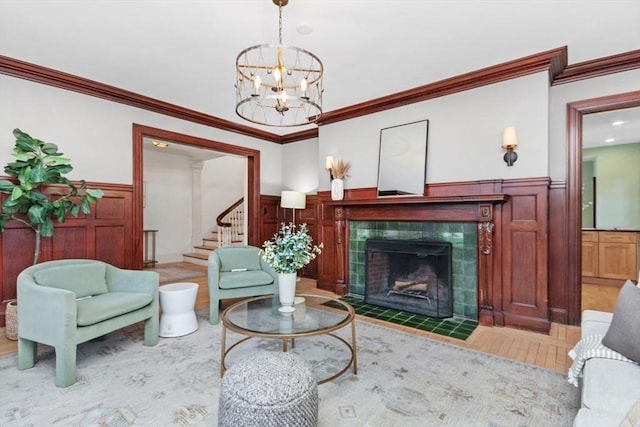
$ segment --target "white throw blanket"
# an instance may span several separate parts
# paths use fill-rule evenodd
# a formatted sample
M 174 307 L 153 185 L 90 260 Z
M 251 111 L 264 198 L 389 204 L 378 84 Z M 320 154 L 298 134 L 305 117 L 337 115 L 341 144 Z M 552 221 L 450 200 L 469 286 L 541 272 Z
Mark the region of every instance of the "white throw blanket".
M 582 338 L 568 354 L 574 360 L 568 371 L 568 382 L 577 387 L 578 385 L 578 379 L 582 374 L 582 370 L 587 360 L 591 358 L 605 358 L 627 362 L 636 363 L 619 353 L 602 344 L 603 334 L 594 334 Z

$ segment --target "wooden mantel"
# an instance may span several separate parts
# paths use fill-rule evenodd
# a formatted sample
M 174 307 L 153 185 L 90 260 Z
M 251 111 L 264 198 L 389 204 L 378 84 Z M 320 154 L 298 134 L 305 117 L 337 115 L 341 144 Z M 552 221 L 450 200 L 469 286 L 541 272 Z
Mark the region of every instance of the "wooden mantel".
M 359 199 L 332 201 L 327 203 L 328 205 L 341 206 L 368 206 L 375 205 L 422 204 L 445 203 L 502 203 L 508 200 L 509 196 L 506 194 L 480 194 L 478 195 L 442 196 L 427 196 L 423 197 L 419 196 L 413 197 L 389 197 L 373 199 Z
M 496 208 L 509 200 L 508 194 L 492 194 L 425 197 L 403 197 L 333 201 L 326 203 L 333 208 L 334 221 L 336 265 L 336 291 L 341 294 L 346 293 L 348 288 L 347 278 L 349 269 L 348 250 L 348 221 L 415 221 L 472 222 L 478 224 L 478 276 L 479 318 L 482 323 L 493 324 L 492 305 L 488 300 L 491 279 L 489 273 L 492 264 L 493 236 Z

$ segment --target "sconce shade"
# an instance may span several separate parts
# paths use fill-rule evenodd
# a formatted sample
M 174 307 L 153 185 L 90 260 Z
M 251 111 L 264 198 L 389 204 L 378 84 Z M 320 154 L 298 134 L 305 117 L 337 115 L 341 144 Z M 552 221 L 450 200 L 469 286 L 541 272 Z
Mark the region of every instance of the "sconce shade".
M 293 191 L 282 191 L 281 196 L 281 202 L 280 204 L 282 208 L 304 209 L 306 206 L 306 194 L 301 192 Z
M 325 160 L 325 169 L 327 170 L 329 170 L 333 169 L 333 164 L 334 160 L 333 156 L 327 156 Z
M 502 148 L 508 149 L 509 148 L 515 148 L 517 145 L 517 140 L 516 131 L 515 127 L 511 126 L 510 127 L 506 127 L 503 131 L 502 144 Z

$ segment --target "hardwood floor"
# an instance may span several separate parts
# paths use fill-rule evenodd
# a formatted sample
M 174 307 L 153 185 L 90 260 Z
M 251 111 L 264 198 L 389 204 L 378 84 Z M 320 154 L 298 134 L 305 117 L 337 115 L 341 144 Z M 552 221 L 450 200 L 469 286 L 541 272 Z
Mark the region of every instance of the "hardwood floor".
M 576 344 L 580 336 L 580 328 L 553 323 L 548 335 L 509 328 L 479 326 L 467 340 L 463 341 L 357 315 L 359 320 L 375 323 L 457 345 L 561 372 L 566 372 L 571 362 L 566 353 Z M 582 288 L 583 309 L 590 309 L 606 311 L 613 311 L 620 288 L 615 286 L 608 286 L 584 284 Z M 208 307 L 209 303 L 206 274 L 206 267 L 188 263 L 172 263 L 158 266 L 179 266 L 201 271 L 204 276 L 188 280 L 200 284 L 196 304 L 197 309 Z M 317 289 L 315 280 L 302 278 L 298 285 L 298 293 L 313 293 L 330 296 L 336 296 L 330 292 Z M 17 352 L 17 342 L 5 339 L 4 328 L 0 328 L 0 356 Z M 222 307 L 226 307 L 235 300 L 225 300 Z

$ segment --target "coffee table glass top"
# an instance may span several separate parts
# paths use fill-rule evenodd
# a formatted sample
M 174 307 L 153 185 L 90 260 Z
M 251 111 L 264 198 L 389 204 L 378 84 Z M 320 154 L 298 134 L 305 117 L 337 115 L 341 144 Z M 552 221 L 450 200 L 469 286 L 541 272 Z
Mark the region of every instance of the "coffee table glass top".
M 303 298 L 305 302 L 295 305 L 296 310 L 292 313 L 282 313 L 278 312 L 279 302 L 276 296 L 266 296 L 243 301 L 229 307 L 223 314 L 223 322 L 231 330 L 237 329 L 241 332 L 249 332 L 256 335 L 263 334 L 271 336 L 298 336 L 307 334 L 314 335 L 323 331 L 329 332 L 342 327 L 353 319 L 355 314 L 352 307 L 348 303 L 332 298 L 314 295 L 296 295 Z

